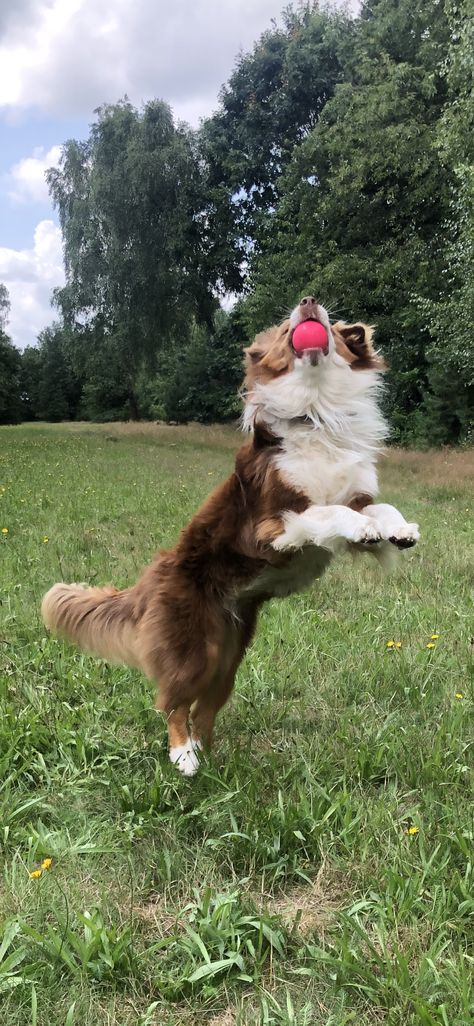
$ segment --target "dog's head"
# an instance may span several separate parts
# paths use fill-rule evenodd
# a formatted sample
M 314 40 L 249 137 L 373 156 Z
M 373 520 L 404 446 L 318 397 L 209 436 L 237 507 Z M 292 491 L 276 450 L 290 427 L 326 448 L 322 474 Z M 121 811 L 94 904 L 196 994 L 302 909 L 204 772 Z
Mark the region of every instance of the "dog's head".
M 284 322 L 258 334 L 251 345 L 245 351 L 245 365 L 246 373 L 244 386 L 247 398 L 247 408 L 243 421 L 250 427 L 258 410 L 267 423 L 276 419 L 321 418 L 323 408 L 336 414 L 350 396 L 373 386 L 374 378 L 385 369 L 384 361 L 374 348 L 372 340 L 373 328 L 361 322 L 350 324 L 339 321 L 331 324 L 326 309 L 312 297 L 304 297 Z M 307 320 L 319 321 L 327 331 L 327 344 L 322 348 L 308 348 L 297 352 L 292 343 L 293 333 L 300 323 Z
M 312 297 L 304 297 L 294 309 L 287 320 L 258 334 L 250 347 L 246 348 L 246 386 L 250 387 L 257 382 L 265 383 L 292 371 L 299 365 L 300 369 L 309 368 L 320 368 L 324 370 L 325 364 L 332 362 L 335 354 L 339 355 L 353 371 L 375 370 L 380 372 L 386 368 L 382 358 L 375 350 L 372 342 L 373 328 L 361 322 L 350 324 L 338 321 L 331 325 L 326 309 Z M 319 321 L 327 330 L 328 342 L 324 349 L 307 349 L 302 352 L 296 352 L 292 344 L 293 332 L 300 323 L 306 320 Z

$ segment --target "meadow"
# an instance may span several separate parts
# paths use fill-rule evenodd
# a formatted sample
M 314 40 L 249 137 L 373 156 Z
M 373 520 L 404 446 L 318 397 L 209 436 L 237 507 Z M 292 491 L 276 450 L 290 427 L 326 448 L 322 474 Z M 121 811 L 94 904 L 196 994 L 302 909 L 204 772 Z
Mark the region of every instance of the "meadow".
M 318 586 L 302 595 L 266 606 L 257 635 L 239 672 L 235 695 L 218 721 L 215 749 L 194 780 L 182 779 L 167 759 L 165 725 L 153 708 L 154 686 L 135 671 L 95 659 L 46 634 L 38 613 L 41 595 L 56 580 L 129 585 L 157 549 L 169 546 L 207 492 L 229 472 L 239 437 L 232 428 L 38 424 L 0 429 L 0 1021 L 9 1026 L 219 1026 L 402 1026 L 465 1026 L 474 1021 L 473 966 L 473 718 L 474 450 L 419 453 L 392 450 L 382 462 L 382 494 L 422 527 L 422 544 L 402 557 L 399 568 L 388 577 L 367 557 L 334 563 Z

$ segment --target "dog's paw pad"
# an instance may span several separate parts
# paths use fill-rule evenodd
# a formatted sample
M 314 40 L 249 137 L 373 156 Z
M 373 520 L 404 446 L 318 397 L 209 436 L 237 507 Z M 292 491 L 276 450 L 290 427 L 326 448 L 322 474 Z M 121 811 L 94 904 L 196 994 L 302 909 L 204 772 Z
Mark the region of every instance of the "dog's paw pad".
M 369 523 L 358 531 L 354 540 L 359 543 L 370 545 L 375 544 L 381 541 L 381 535 L 379 530 L 376 526 Z
M 399 549 L 404 549 L 412 547 L 416 544 L 420 536 L 417 524 L 406 524 L 396 530 L 398 531 L 389 537 L 389 541 Z

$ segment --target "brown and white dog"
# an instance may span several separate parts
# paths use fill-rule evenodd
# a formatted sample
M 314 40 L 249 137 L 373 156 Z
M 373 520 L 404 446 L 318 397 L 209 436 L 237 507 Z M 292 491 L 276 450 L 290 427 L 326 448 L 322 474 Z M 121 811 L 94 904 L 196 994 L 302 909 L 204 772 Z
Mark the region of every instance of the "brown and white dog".
M 382 360 L 372 347 L 371 329 L 363 324 L 330 324 L 326 310 L 311 297 L 304 297 L 286 322 L 259 334 L 246 352 L 244 425 L 253 435 L 238 451 L 233 474 L 212 493 L 181 534 L 173 550 L 160 552 L 133 587 L 123 590 L 57 583 L 44 597 L 42 607 L 45 623 L 102 657 L 135 666 L 158 683 L 157 706 L 167 717 L 171 761 L 187 776 L 197 771 L 201 746 L 210 744 L 216 714 L 229 698 L 240 661 L 254 633 L 258 611 L 264 601 L 303 590 L 322 574 L 335 553 L 348 548 L 370 551 L 383 561 L 389 549 L 409 547 L 419 539 L 417 524 L 408 524 L 393 506 L 373 503 L 377 492 L 376 460 L 387 428 L 378 406 Z M 327 349 L 294 353 L 291 333 L 302 319 L 319 319 L 328 331 Z

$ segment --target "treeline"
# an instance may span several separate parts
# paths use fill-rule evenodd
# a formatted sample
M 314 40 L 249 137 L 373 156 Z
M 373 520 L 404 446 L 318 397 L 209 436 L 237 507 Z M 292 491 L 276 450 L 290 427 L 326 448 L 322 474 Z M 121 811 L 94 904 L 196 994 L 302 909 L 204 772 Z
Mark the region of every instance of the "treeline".
M 218 111 L 196 131 L 174 122 L 168 105 L 156 100 L 137 111 L 127 100 L 99 109 L 87 141 L 66 141 L 59 168 L 48 172 L 49 189 L 61 221 L 67 284 L 54 295 L 58 321 L 40 335 L 38 347 L 17 355 L 2 332 L 0 358 L 16 382 L 16 399 L 9 411 L 0 387 L 0 419 L 29 418 L 106 420 L 140 416 L 159 419 L 216 421 L 236 417 L 242 346 L 256 331 L 284 317 L 302 293 L 313 292 L 340 319 L 365 319 L 377 325 L 377 341 L 391 366 L 385 400 L 396 442 L 436 444 L 469 440 L 474 426 L 474 277 L 474 191 L 473 0 L 367 0 L 357 18 L 308 4 L 284 11 L 282 26 L 266 31 L 249 54 L 241 56 L 221 93 Z M 218 298 L 228 294 L 237 299 L 229 314 L 221 310 Z

